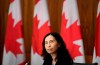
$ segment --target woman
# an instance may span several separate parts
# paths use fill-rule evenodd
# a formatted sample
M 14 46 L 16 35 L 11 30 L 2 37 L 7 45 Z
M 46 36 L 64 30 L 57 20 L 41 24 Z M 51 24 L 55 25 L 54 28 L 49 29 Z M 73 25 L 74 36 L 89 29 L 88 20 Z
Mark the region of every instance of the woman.
M 42 52 L 44 53 L 42 53 L 44 60 L 44 61 L 43 65 L 72 65 L 73 63 L 73 61 L 68 51 L 65 46 L 65 44 L 63 40 L 59 34 L 55 32 L 50 32 L 52 33 L 49 33 L 44 37 L 42 45 L 43 47 L 43 51 Z

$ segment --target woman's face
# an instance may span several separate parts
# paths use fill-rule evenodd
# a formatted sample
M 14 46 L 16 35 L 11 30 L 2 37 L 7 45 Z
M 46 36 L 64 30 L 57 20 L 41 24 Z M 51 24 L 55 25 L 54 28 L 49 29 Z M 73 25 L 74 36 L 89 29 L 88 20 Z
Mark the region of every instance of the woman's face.
M 47 52 L 47 53 L 52 54 L 56 54 L 57 52 L 58 47 L 60 47 L 60 46 L 57 42 L 55 38 L 51 35 L 50 35 L 46 37 L 45 40 L 45 48 Z

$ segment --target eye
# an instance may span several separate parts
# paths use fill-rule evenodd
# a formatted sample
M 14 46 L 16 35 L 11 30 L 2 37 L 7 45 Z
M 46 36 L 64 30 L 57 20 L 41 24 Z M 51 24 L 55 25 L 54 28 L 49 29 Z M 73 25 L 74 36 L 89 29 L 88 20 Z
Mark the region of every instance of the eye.
M 45 44 L 49 43 L 47 42 L 46 40 Z
M 53 43 L 54 41 L 55 40 L 50 40 L 49 43 Z

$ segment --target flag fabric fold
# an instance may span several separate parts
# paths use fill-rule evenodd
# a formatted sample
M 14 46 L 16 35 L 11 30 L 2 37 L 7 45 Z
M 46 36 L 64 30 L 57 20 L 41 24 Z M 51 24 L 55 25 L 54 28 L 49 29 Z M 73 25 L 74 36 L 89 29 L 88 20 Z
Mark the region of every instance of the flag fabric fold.
M 41 55 L 42 51 L 42 41 L 45 35 L 50 32 L 50 23 L 48 11 L 47 7 L 46 0 L 35 0 L 34 12 L 33 19 L 33 26 L 32 41 L 31 56 L 31 65 L 42 65 L 43 63 L 43 59 Z
M 5 41 L 4 45 L 3 60 L 2 65 L 25 65 L 25 57 L 24 44 L 22 32 L 22 22 L 21 11 L 20 0 L 10 0 L 10 3 L 8 15 L 8 19 L 6 28 Z
M 97 15 L 96 22 L 96 27 L 95 31 L 96 29 L 95 34 L 95 39 L 94 46 L 93 59 L 93 63 L 95 63 L 95 62 L 99 64 L 97 65 L 100 65 L 100 0 L 99 0 L 98 5 Z
M 61 26 L 61 32 L 60 33 L 65 42 L 66 46 L 66 47 L 68 50 L 70 54 L 73 59 L 74 62 L 81 63 L 85 63 L 84 51 L 83 47 L 83 43 L 80 30 L 80 22 L 78 13 L 77 2 L 76 0 L 64 0 L 63 3 L 62 17 Z

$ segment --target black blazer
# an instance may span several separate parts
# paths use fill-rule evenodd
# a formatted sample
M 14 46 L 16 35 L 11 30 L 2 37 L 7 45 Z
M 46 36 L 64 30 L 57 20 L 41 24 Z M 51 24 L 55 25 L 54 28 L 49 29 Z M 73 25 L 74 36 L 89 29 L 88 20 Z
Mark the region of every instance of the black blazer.
M 57 61 L 55 65 L 73 65 L 73 62 L 69 61 L 65 59 L 61 59 Z M 48 60 L 49 61 L 45 60 L 43 64 L 44 65 L 52 65 L 52 61 Z

